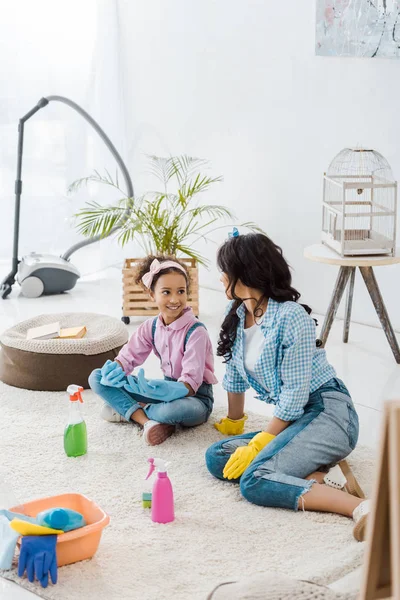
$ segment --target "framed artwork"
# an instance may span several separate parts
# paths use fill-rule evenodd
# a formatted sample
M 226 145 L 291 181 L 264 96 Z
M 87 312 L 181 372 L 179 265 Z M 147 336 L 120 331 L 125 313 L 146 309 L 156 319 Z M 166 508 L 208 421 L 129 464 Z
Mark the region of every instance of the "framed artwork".
M 400 58 L 400 0 L 316 0 L 316 54 L 327 56 L 341 56 L 379 58 Z

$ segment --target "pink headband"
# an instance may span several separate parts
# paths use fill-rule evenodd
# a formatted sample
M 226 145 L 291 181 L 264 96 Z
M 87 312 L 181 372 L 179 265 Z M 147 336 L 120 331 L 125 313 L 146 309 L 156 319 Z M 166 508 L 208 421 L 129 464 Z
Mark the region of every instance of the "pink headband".
M 154 259 L 150 266 L 150 270 L 142 277 L 142 281 L 146 288 L 150 289 L 153 281 L 154 276 L 162 270 L 170 268 L 176 268 L 182 271 L 186 276 L 187 274 L 185 270 L 179 263 L 172 261 L 168 260 L 161 263 L 156 259 Z

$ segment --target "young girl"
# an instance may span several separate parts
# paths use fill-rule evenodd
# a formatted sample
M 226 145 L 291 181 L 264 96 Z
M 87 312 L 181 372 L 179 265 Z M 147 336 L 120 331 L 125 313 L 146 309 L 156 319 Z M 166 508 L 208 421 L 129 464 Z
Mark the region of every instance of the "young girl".
M 280 248 L 262 233 L 232 236 L 218 251 L 218 263 L 227 297 L 233 300 L 221 328 L 217 354 L 225 357 L 226 369 L 223 386 L 228 393 L 228 416 L 215 425 L 221 433 L 234 436 L 212 445 L 206 452 L 207 467 L 215 477 L 239 483 L 243 496 L 251 502 L 263 506 L 335 512 L 353 518 L 355 522 L 354 533 L 356 539 L 363 540 L 369 505 L 344 459 L 356 446 L 359 430 L 358 417 L 348 390 L 327 360 L 324 350 L 316 346 L 315 322 L 308 314 L 308 308 L 297 303 L 300 295 L 291 285 L 291 273 Z M 259 399 L 275 405 L 273 417 L 262 432 L 243 433 L 246 416 L 244 412 L 245 392 L 250 386 L 256 391 Z
M 214 370 L 212 345 L 205 326 L 194 316 L 191 308 L 187 307 L 187 297 L 189 289 L 189 276 L 185 265 L 177 259 L 163 256 L 148 256 L 140 266 L 137 273 L 136 282 L 143 284 L 160 311 L 159 316 L 145 321 L 132 336 L 128 343 L 122 348 L 114 362 L 108 360 L 103 368 L 94 370 L 89 377 L 89 385 L 106 403 L 102 410 L 102 417 L 110 422 L 133 421 L 143 426 L 143 439 L 150 445 L 160 444 L 173 433 L 177 424 L 187 427 L 199 425 L 207 421 L 213 406 L 213 395 L 212 384 L 217 383 Z M 152 351 L 159 357 L 164 379 L 147 381 L 141 368 L 137 378 L 129 374 L 143 363 Z

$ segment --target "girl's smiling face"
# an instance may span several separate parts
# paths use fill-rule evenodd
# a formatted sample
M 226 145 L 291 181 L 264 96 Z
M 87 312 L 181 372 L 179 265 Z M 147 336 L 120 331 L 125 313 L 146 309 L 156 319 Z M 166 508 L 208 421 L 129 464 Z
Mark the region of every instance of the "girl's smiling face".
M 150 294 L 152 300 L 156 303 L 166 325 L 167 325 L 178 319 L 182 314 L 187 305 L 187 286 L 186 279 L 183 273 L 172 272 L 161 275 L 156 282 L 154 289 Z

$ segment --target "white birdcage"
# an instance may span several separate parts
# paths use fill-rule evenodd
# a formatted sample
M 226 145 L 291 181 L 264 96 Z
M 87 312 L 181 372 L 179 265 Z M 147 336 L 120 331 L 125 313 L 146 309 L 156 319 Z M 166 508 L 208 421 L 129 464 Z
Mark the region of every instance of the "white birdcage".
M 374 150 L 357 148 L 353 149 L 345 148 L 332 161 L 327 172 L 324 176 L 323 199 L 322 242 L 336 251 L 342 256 L 350 255 L 395 254 L 397 199 L 397 184 L 394 180 L 390 166 L 384 157 Z

